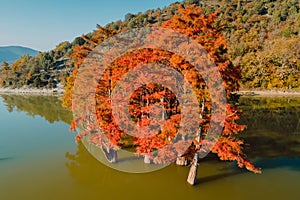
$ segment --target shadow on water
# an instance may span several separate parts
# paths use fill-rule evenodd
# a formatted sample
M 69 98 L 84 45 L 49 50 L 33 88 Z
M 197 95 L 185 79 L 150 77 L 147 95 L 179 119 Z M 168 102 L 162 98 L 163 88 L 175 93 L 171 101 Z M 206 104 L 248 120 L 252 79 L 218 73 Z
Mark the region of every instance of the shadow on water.
M 271 159 L 260 159 L 253 163 L 258 166 L 261 167 L 263 171 L 266 170 L 271 169 L 286 168 L 292 170 L 300 171 L 300 158 L 275 158 Z M 217 174 L 201 177 L 202 178 L 197 178 L 197 183 L 201 183 L 201 186 L 203 183 L 207 183 L 234 176 L 239 175 L 246 173 L 251 173 L 244 169 L 233 168 L 228 171 L 224 172 L 223 173 L 221 169 Z M 201 168 L 202 167 L 198 168 L 201 169 Z
M 196 185 L 203 185 L 203 183 L 207 183 L 215 181 L 229 177 L 241 174 L 247 172 L 243 170 L 234 170 L 234 171 L 223 173 L 219 173 L 214 175 L 206 176 L 201 178 L 197 178 Z
M 0 162 L 4 161 L 8 161 L 14 159 L 13 157 L 3 157 L 1 158 L 0 156 Z
M 256 162 L 256 163 L 258 166 L 262 166 L 263 169 L 267 169 L 284 168 L 288 168 L 292 170 L 295 170 L 300 171 L 300 159 L 299 157 L 297 158 L 281 158 L 267 159 L 263 159 Z
M 9 112 L 16 111 L 20 112 L 21 111 L 26 112 L 27 115 L 33 117 L 37 115 L 42 117 L 46 119 L 49 123 L 53 123 L 55 122 L 62 121 L 70 125 L 72 117 L 72 113 L 66 109 L 62 108 L 60 98 L 56 96 L 41 96 L 33 95 L 35 96 L 19 95 L 7 95 L 1 94 L 0 97 L 1 96 L 6 107 Z

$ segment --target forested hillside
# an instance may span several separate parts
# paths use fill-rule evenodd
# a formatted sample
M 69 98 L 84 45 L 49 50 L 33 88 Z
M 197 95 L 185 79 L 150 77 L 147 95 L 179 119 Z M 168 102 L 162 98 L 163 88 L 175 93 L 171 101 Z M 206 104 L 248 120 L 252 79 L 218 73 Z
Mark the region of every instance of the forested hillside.
M 58 45 L 55 49 L 47 52 L 41 52 L 37 54 L 39 55 L 33 57 L 27 54 L 21 57 L 21 58 L 10 65 L 5 62 L 2 63 L 0 77 L 0 82 L 2 87 L 16 87 L 18 88 L 23 86 L 32 87 L 42 88 L 43 87 L 48 88 L 52 88 L 63 87 L 66 77 L 72 72 L 73 68 L 72 60 L 70 59 L 73 51 L 72 48 L 77 45 L 82 45 L 85 41 L 79 37 L 75 39 L 72 43 L 67 42 L 63 42 Z
M 72 54 L 80 49 L 86 54 L 92 50 L 93 45 L 93 36 L 100 31 L 106 31 L 115 34 L 122 31 L 138 27 L 151 26 L 159 26 L 165 21 L 169 19 L 176 14 L 179 6 L 183 6 L 191 4 L 196 4 L 202 8 L 204 13 L 207 14 L 214 12 L 218 12 L 218 19 L 215 25 L 221 28 L 228 41 L 228 56 L 234 64 L 241 67 L 242 73 L 242 78 L 241 83 L 243 88 L 257 88 L 261 89 L 282 88 L 299 88 L 300 50 L 300 38 L 299 34 L 300 28 L 299 0 L 258 0 L 254 1 L 244 0 L 222 0 L 208 1 L 188 0 L 179 3 L 175 3 L 163 9 L 149 10 L 145 13 L 131 14 L 126 14 L 125 19 L 110 23 L 103 27 L 98 26 L 98 29 L 90 33 L 77 38 L 72 42 L 63 42 L 54 49 L 48 52 L 39 53 L 37 56 L 33 57 L 27 55 L 10 65 L 3 63 L 0 75 L 0 83 L 2 87 L 21 87 L 25 85 L 29 87 L 42 87 L 53 88 L 64 85 L 66 80 L 72 73 L 76 60 L 72 60 Z M 104 40 L 106 36 L 104 32 L 103 37 L 96 40 Z M 81 46 L 85 43 L 85 47 Z

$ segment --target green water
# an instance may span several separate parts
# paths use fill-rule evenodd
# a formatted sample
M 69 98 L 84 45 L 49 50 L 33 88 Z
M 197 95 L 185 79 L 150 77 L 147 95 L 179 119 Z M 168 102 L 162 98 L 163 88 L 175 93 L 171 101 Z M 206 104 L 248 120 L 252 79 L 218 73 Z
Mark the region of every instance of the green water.
M 0 101 L 0 200 L 42 199 L 70 199 L 74 200 L 81 199 L 190 199 L 223 199 L 227 200 L 246 199 L 300 199 L 300 103 L 300 98 L 241 98 L 241 106 L 244 110 L 244 114 L 240 122 L 248 125 L 248 129 L 242 134 L 246 144 L 246 151 L 250 159 L 263 169 L 263 174 L 257 175 L 236 167 L 235 163 L 225 162 L 219 162 L 213 154 L 201 161 L 199 166 L 198 183 L 194 188 L 186 183 L 188 168 L 172 165 L 161 170 L 145 174 L 130 174 L 117 171 L 105 166 L 92 157 L 85 149 L 82 144 L 76 144 L 74 140 L 74 133 L 69 132 L 69 125 L 71 117 L 71 113 L 61 108 L 59 100 L 55 97 L 47 97 L 39 96 L 33 97 L 2 95 Z

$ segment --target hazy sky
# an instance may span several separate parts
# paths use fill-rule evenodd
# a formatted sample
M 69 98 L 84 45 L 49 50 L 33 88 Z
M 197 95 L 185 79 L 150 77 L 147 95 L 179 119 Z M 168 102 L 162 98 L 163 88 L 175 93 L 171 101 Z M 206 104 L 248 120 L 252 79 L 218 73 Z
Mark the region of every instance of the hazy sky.
M 59 43 L 66 40 L 71 41 L 76 37 L 94 30 L 97 24 L 104 25 L 108 23 L 119 19 L 124 20 L 125 14 L 130 13 L 144 12 L 149 9 L 162 8 L 176 1 L 172 0 L 0 0 L 0 46 L 19 45 L 28 47 L 43 51 L 53 49 Z

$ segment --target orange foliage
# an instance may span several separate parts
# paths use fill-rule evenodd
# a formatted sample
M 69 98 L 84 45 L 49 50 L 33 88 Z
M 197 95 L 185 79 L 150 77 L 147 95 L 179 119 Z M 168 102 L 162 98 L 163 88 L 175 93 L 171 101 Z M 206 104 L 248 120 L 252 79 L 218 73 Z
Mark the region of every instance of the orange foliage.
M 199 119 L 203 133 L 201 142 L 194 141 L 193 150 L 189 151 L 189 154 L 193 154 L 200 149 L 200 145 L 210 142 L 205 140 L 205 136 L 210 122 L 212 104 L 208 92 L 205 88 L 206 83 L 196 69 L 181 57 L 170 52 L 154 49 L 141 49 L 133 52 L 127 53 L 114 61 L 107 69 L 104 76 L 100 79 L 96 93 L 96 105 L 97 119 L 105 134 L 109 139 L 112 145 L 116 148 L 122 147 L 126 133 L 122 132 L 112 117 L 112 111 L 110 103 L 110 95 L 112 90 L 124 74 L 134 67 L 149 63 L 160 63 L 169 66 L 183 74 L 192 86 L 196 94 L 199 102 L 204 99 L 206 112 L 202 113 L 204 119 Z M 217 13 L 210 14 L 205 16 L 200 7 L 193 5 L 179 8 L 179 14 L 162 24 L 162 27 L 174 30 L 190 37 L 203 46 L 214 61 L 220 72 L 222 77 L 228 100 L 231 98 L 231 92 L 236 91 L 239 86 L 240 71 L 238 67 L 234 67 L 228 60 L 225 38 L 221 33 L 221 31 L 213 25 L 217 17 Z M 156 104 L 162 106 L 166 114 L 163 126 L 158 134 L 152 134 L 150 129 L 148 133 L 149 137 L 130 137 L 133 142 L 137 154 L 143 154 L 147 155 L 154 150 L 161 149 L 170 143 L 176 136 L 181 118 L 181 110 L 175 95 L 165 87 L 155 84 L 148 84 L 134 92 L 131 97 L 131 103 L 129 107 L 131 117 L 136 123 L 136 125 L 147 127 L 150 122 L 148 115 L 151 106 Z M 226 109 L 227 115 L 222 134 L 212 150 L 212 152 L 217 154 L 221 160 L 237 160 L 239 168 L 245 166 L 248 170 L 258 173 L 261 171 L 246 159 L 246 155 L 242 151 L 243 142 L 235 137 L 244 127 L 236 123 L 242 112 L 228 103 Z M 82 65 L 83 60 L 94 47 L 98 44 L 116 33 L 100 27 L 93 37 L 82 36 L 89 44 L 74 48 L 73 58 L 77 69 Z M 74 70 L 73 75 L 68 79 L 68 83 L 64 100 L 67 106 L 70 106 L 72 90 L 75 78 L 79 70 Z M 166 149 L 157 156 L 156 162 L 163 162 L 165 157 L 169 157 L 177 151 L 181 144 L 177 143 L 175 149 Z M 96 144 L 101 144 L 102 137 L 102 133 L 96 133 L 91 137 L 91 141 Z M 82 137 L 86 133 L 80 133 L 78 139 Z M 129 87 L 124 84 L 124 88 Z M 185 155 L 191 157 L 194 155 Z M 138 136 L 139 132 L 134 135 Z
M 82 37 L 86 42 L 87 43 L 81 46 L 74 46 L 73 49 L 73 53 L 71 57 L 74 63 L 75 67 L 71 76 L 67 78 L 65 89 L 65 93 L 63 97 L 62 98 L 62 105 L 65 107 L 72 109 L 72 97 L 73 89 L 77 73 L 78 73 L 78 69 L 82 66 L 84 60 L 88 55 L 95 47 L 106 39 L 112 36 L 118 32 L 108 29 L 104 28 L 98 25 L 97 24 L 97 29 L 94 34 L 90 37 L 83 35 L 82 36 Z

